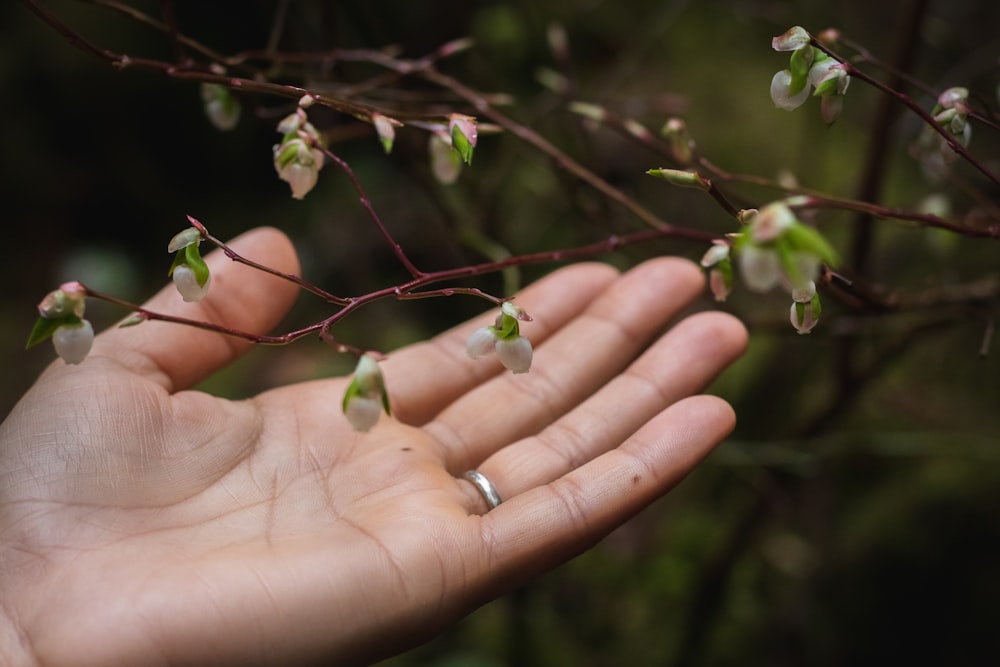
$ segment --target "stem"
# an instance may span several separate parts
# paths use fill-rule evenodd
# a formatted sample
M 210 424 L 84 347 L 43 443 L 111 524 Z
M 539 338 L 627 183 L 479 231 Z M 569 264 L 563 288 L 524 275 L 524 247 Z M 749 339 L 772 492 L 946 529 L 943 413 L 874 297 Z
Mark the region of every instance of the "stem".
M 320 147 L 324 154 L 342 170 L 347 176 L 359 197 L 360 203 L 386 242 L 390 247 L 398 260 L 415 279 L 426 275 L 413 264 L 397 241 L 393 237 L 377 214 L 365 190 L 356 175 L 347 162 L 324 147 Z

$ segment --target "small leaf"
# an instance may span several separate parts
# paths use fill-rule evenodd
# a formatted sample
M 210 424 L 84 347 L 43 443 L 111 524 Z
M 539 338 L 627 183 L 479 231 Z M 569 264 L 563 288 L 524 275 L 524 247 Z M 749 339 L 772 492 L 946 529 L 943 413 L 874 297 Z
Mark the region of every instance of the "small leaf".
M 465 163 L 471 165 L 473 153 L 473 146 L 456 126 L 452 132 L 452 143 L 459 155 Z
M 69 315 L 59 318 L 45 318 L 39 317 L 36 321 L 33 327 L 26 344 L 25 349 L 29 349 L 34 346 L 46 340 L 52 336 L 56 329 L 65 325 L 79 325 L 82 320 L 74 315 Z
M 802 224 L 797 224 L 792 226 L 784 232 L 784 236 L 792 250 L 798 252 L 812 254 L 828 265 L 835 266 L 838 262 L 837 252 L 822 235 L 815 229 Z
M 201 255 L 197 245 L 188 245 L 184 250 L 185 262 L 194 272 L 198 285 L 202 287 L 208 282 L 210 275 L 209 269 Z

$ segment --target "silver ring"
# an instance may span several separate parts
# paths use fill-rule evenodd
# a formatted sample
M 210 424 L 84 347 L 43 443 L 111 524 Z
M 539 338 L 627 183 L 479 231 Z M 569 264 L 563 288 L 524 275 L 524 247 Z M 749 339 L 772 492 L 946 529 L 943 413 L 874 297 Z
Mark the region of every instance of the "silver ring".
M 490 510 L 495 508 L 503 502 L 496 488 L 488 478 L 477 470 L 470 470 L 463 474 L 464 478 L 472 483 L 482 494 Z

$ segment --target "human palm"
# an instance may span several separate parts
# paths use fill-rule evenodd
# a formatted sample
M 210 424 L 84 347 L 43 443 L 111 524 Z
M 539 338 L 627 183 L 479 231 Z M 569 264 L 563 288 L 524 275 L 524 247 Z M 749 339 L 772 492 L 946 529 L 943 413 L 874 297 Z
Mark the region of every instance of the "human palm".
M 528 375 L 511 375 L 493 359 L 473 361 L 464 355 L 464 339 L 490 315 L 393 354 L 382 365 L 395 413 L 366 434 L 354 433 L 338 408 L 347 382 L 339 378 L 278 387 L 245 401 L 227 401 L 188 388 L 244 351 L 244 341 L 155 321 L 99 335 L 90 358 L 77 367 L 53 363 L 0 427 L 0 657 L 45 665 L 265 664 L 364 664 L 428 638 L 470 609 L 583 550 L 672 486 L 731 429 L 734 416 L 724 401 L 694 394 L 742 351 L 746 334 L 736 320 L 718 313 L 697 314 L 659 334 L 702 288 L 698 268 L 681 260 L 659 259 L 620 276 L 607 266 L 592 264 L 565 268 L 525 290 L 516 301 L 536 318 L 522 330 L 536 345 L 534 366 Z M 169 289 L 156 296 L 150 307 L 260 332 L 273 326 L 294 299 L 294 287 L 216 255 L 211 256 L 213 292 L 199 305 L 183 304 Z M 241 254 L 288 272 L 297 272 L 296 256 L 284 236 L 264 228 L 234 242 Z M 492 511 L 462 472 L 479 468 L 497 487 L 505 502 Z

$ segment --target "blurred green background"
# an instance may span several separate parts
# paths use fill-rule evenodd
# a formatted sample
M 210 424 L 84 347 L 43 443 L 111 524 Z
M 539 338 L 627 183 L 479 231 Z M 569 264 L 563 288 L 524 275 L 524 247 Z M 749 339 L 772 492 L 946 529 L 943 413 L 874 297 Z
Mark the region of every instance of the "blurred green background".
M 996 298 L 900 313 L 859 312 L 826 297 L 824 319 L 812 336 L 796 336 L 787 323 L 787 297 L 751 295 L 738 287 L 724 308 L 743 318 L 753 332 L 750 353 L 712 387 L 738 410 L 738 429 L 687 481 L 588 553 L 479 611 L 434 642 L 387 662 L 394 667 L 526 665 L 739 665 L 994 664 L 1000 652 L 995 605 L 1000 595 L 1000 353 L 979 354 L 997 307 Z M 718 232 L 732 231 L 732 221 L 703 194 L 672 188 L 643 174 L 663 158 L 609 130 L 591 127 L 565 110 L 566 99 L 539 84 L 539 69 L 559 70 L 572 85 L 571 97 L 602 104 L 655 130 L 671 115 L 683 115 L 704 155 L 728 170 L 773 178 L 786 169 L 805 185 L 849 197 L 856 193 L 879 96 L 858 82 L 851 84 L 843 117 L 831 128 L 822 125 L 815 100 L 793 113 L 773 109 L 767 85 L 788 58 L 769 49 L 771 37 L 798 23 L 815 32 L 831 26 L 888 59 L 914 6 L 922 12 L 909 71 L 935 89 L 964 84 L 997 108 L 1000 7 L 990 2 L 730 2 L 516 0 L 504 3 L 290 2 L 283 48 L 291 50 L 398 45 L 405 56 L 423 55 L 449 39 L 472 35 L 478 46 L 441 67 L 479 90 L 513 95 L 509 112 L 668 221 Z M 345 179 L 329 167 L 305 202 L 293 201 L 271 167 L 274 121 L 289 109 L 278 100 L 247 99 L 237 130 L 221 135 L 204 120 L 197 85 L 138 70 L 117 71 L 70 46 L 17 2 L 0 6 L 0 80 L 3 89 L 2 178 L 6 239 L 0 337 L 7 372 L 0 393 L 3 415 L 53 356 L 49 346 L 23 351 L 38 299 L 64 279 L 74 278 L 140 301 L 166 282 L 168 240 L 192 214 L 223 239 L 262 223 L 286 230 L 301 251 L 306 278 L 339 294 L 358 294 L 396 282 L 404 275 L 367 221 Z M 517 253 L 564 247 L 638 229 L 639 221 L 560 171 L 543 155 L 508 136 L 483 136 L 473 166 L 450 188 L 434 183 L 425 161 L 426 133 L 403 129 L 392 156 L 383 155 L 369 129 L 348 118 L 316 114 L 325 128 L 346 139 L 333 147 L 357 172 L 382 218 L 421 268 L 446 268 L 483 260 L 455 237 L 474 231 Z M 998 242 L 962 238 L 881 220 L 874 228 L 870 279 L 905 296 L 998 277 Z M 454 298 L 373 305 L 337 327 L 339 340 L 385 350 L 428 336 L 483 309 L 477 300 Z M 255 350 L 204 387 L 237 398 L 278 383 L 348 371 L 351 363 L 308 339 L 286 348 Z M 176 3 L 181 30 L 225 53 L 265 45 L 276 2 Z M 47 3 L 90 41 L 125 53 L 170 59 L 169 46 L 156 32 L 84 2 Z M 913 208 L 929 195 L 950 190 L 927 182 L 906 151 L 920 124 L 905 117 L 891 127 L 882 203 Z M 623 268 L 655 253 L 699 258 L 705 247 L 666 240 L 600 258 Z M 955 212 L 996 209 L 998 192 L 961 167 L 956 174 L 971 187 L 952 197 Z M 853 217 L 824 212 L 816 222 L 846 255 Z M 996 132 L 976 126 L 971 149 L 998 170 Z M 322 318 L 322 304 L 303 296 L 282 331 Z M 554 59 L 546 38 L 553 23 L 566 28 L 570 59 Z M 88 311 L 97 326 L 107 326 L 125 313 L 93 303 Z M 335 70 L 339 82 L 363 79 L 377 70 L 352 65 Z M 743 201 L 764 204 L 775 193 L 746 187 L 732 190 Z M 499 276 L 469 283 L 500 291 Z M 526 267 L 525 282 L 554 267 Z M 160 3 L 135 2 L 155 15 Z

